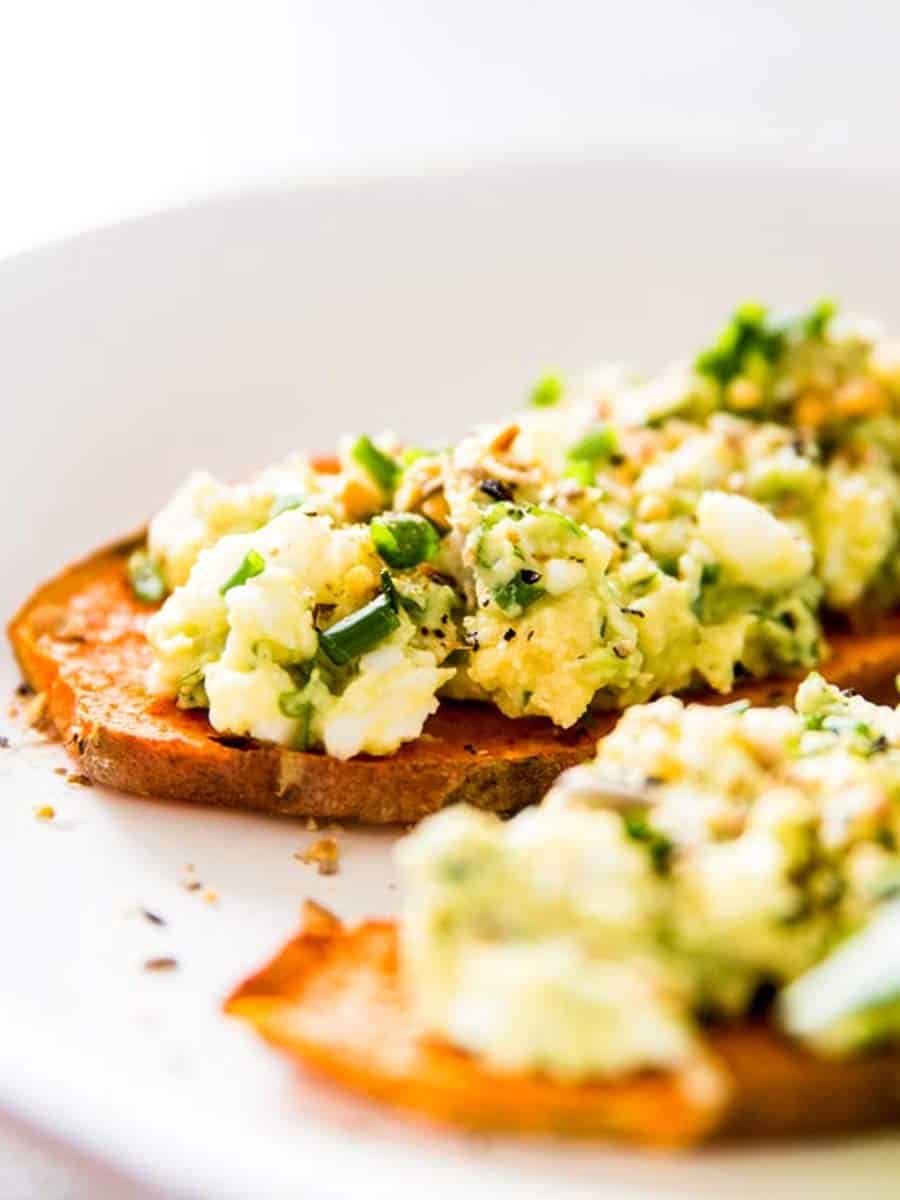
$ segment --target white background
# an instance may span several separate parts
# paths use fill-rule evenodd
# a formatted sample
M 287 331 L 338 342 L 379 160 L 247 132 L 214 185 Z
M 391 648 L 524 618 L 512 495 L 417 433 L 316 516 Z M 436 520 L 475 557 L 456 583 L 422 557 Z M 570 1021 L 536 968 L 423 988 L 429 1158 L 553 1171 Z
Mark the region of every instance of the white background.
M 847 163 L 900 158 L 898 76 L 900 5 L 884 0 L 397 0 L 0 0 L 0 253 L 214 193 L 296 176 L 365 171 L 414 171 L 437 164 L 578 155 L 597 148 L 657 149 Z
M 720 0 L 396 0 L 156 0 L 0 1 L 0 255 L 14 254 L 53 239 L 215 194 L 306 177 L 403 173 L 485 162 L 574 158 L 605 150 L 737 160 L 755 159 L 854 166 L 900 161 L 900 6 L 888 0 L 758 0 L 751 4 Z M 0 1125 L 0 1197 L 114 1200 L 139 1195 L 131 1186 L 53 1150 L 7 1122 Z

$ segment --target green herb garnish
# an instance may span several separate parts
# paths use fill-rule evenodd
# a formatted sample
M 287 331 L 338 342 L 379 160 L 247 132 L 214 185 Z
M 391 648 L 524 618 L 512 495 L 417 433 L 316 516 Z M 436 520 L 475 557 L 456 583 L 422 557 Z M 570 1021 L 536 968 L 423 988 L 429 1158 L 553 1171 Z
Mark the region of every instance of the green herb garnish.
M 539 585 L 540 573 L 526 568 L 521 570 L 508 582 L 494 590 L 493 599 L 505 613 L 515 616 L 524 611 L 546 594 L 546 589 Z
M 598 461 L 606 461 L 618 452 L 618 438 L 614 429 L 607 425 L 598 424 L 591 428 L 569 451 L 568 457 L 570 462 L 594 464 Z
M 284 512 L 296 509 L 302 506 L 307 497 L 298 493 L 287 493 L 275 497 L 273 501 L 270 513 L 270 520 Z
M 373 648 L 398 628 L 400 621 L 393 596 L 383 591 L 368 604 L 344 618 L 320 634 L 320 646 L 331 662 L 339 666 L 351 663 Z
M 265 560 L 256 550 L 249 550 L 240 565 L 228 580 L 220 587 L 220 594 L 225 595 L 232 587 L 241 586 L 265 570 Z
M 649 852 L 654 869 L 658 874 L 665 874 L 669 867 L 674 849 L 674 845 L 670 839 L 650 825 L 645 815 L 641 813 L 628 813 L 623 817 L 626 833 L 632 840 L 645 844 Z
M 401 470 L 394 459 L 380 450 L 368 436 L 362 435 L 357 439 L 350 452 L 353 459 L 367 472 L 386 495 L 391 495 Z
M 425 517 L 412 513 L 384 513 L 371 519 L 370 531 L 374 547 L 382 559 L 392 567 L 399 569 L 409 568 L 432 559 L 437 555 L 440 543 L 439 535 L 432 524 Z
M 159 604 L 167 595 L 167 587 L 159 564 L 154 561 L 145 550 L 135 550 L 128 559 L 127 572 L 133 590 L 138 599 L 147 604 Z
M 532 389 L 529 396 L 529 403 L 535 407 L 551 407 L 557 405 L 563 394 L 563 382 L 556 374 L 548 374 L 541 378 Z
M 294 743 L 294 748 L 305 751 L 308 747 L 312 707 L 311 702 L 303 697 L 302 693 L 293 691 L 282 693 L 278 699 L 279 709 L 287 718 L 299 720 L 299 724 Z

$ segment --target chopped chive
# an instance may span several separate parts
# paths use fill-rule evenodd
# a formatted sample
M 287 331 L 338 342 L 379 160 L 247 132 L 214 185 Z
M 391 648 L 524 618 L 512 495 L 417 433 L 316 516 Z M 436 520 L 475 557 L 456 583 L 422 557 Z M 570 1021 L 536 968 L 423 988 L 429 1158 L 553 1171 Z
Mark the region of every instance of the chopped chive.
M 837 312 L 837 305 L 833 300 L 825 298 L 817 302 L 803 320 L 803 331 L 808 338 L 815 340 L 822 340 L 832 319 Z
M 440 541 L 436 530 L 425 517 L 412 513 L 384 513 L 371 519 L 370 531 L 374 547 L 382 559 L 392 567 L 400 569 L 409 568 L 433 559 L 438 552 Z
M 529 397 L 530 404 L 535 407 L 548 407 L 555 406 L 561 398 L 563 393 L 563 382 L 557 375 L 549 374 L 539 380 L 531 390 Z
M 537 584 L 541 577 L 538 571 L 523 569 L 505 584 L 494 590 L 493 597 L 498 606 L 508 615 L 517 615 L 524 611 L 545 595 L 545 589 Z
M 384 594 L 388 599 L 392 609 L 396 612 L 398 609 L 398 594 L 392 578 L 389 572 L 385 569 L 380 572 L 380 580 Z
M 331 662 L 337 665 L 346 665 L 362 656 L 398 628 L 400 620 L 389 595 L 383 592 L 362 608 L 350 614 L 320 634 L 320 645 Z
M 561 531 L 571 533 L 580 538 L 585 536 L 585 530 L 566 514 L 554 509 L 535 505 L 529 507 L 527 512 L 530 517 L 544 518 L 557 524 Z
M 279 697 L 278 702 L 280 710 L 286 717 L 300 721 L 294 744 L 294 748 L 301 750 L 307 749 L 309 742 L 309 734 L 312 711 L 312 704 L 303 697 L 301 692 L 283 692 Z
M 573 462 L 593 463 L 599 460 L 607 460 L 618 451 L 618 438 L 614 429 L 610 426 L 601 424 L 594 427 L 570 449 L 568 457 Z
M 251 549 L 245 556 L 240 565 L 228 580 L 220 587 L 220 594 L 225 595 L 231 588 L 245 584 L 248 580 L 262 573 L 265 568 L 265 559 L 256 551 Z
M 435 453 L 434 451 L 419 447 L 405 447 L 400 454 L 400 464 L 403 469 L 407 468 L 417 461 L 425 457 L 434 457 Z
M 302 689 L 310 680 L 315 663 L 314 659 L 295 663 L 282 664 L 282 667 L 291 678 L 297 690 Z
M 136 550 L 128 559 L 127 572 L 133 590 L 138 599 L 147 604 L 158 604 L 166 597 L 167 589 L 160 567 L 145 550 Z
M 279 708 L 282 714 L 290 718 L 298 718 L 302 716 L 304 711 L 309 706 L 309 701 L 303 697 L 302 692 L 298 691 L 289 691 L 280 694 L 278 700 Z
M 645 815 L 638 813 L 629 813 L 624 816 L 625 831 L 632 840 L 645 844 L 650 856 L 653 867 L 659 875 L 667 873 L 674 850 L 674 844 L 668 837 L 651 826 Z
M 351 456 L 372 478 L 383 492 L 390 495 L 393 491 L 400 469 L 394 459 L 379 449 L 367 435 L 361 435 L 351 449 Z
M 590 486 L 594 483 L 595 471 L 593 462 L 575 460 L 569 462 L 564 472 L 564 477 L 573 479 L 582 486 Z
M 275 497 L 273 501 L 270 513 L 270 520 L 284 512 L 296 509 L 302 506 L 305 501 L 306 497 L 298 493 L 286 493 Z

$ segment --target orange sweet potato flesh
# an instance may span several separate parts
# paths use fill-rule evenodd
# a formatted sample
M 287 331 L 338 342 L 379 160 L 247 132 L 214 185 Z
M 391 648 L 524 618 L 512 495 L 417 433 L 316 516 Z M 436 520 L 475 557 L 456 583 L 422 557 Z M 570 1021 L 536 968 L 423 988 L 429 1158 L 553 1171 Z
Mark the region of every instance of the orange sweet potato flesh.
M 368 922 L 350 931 L 319 907 L 307 903 L 305 928 L 264 968 L 241 985 L 226 1002 L 225 1011 L 249 1022 L 265 1039 L 284 1050 L 315 1075 L 410 1114 L 464 1129 L 619 1139 L 647 1146 L 682 1147 L 708 1140 L 827 1133 L 896 1121 L 900 1116 L 900 1059 L 886 1055 L 841 1064 L 820 1060 L 759 1024 L 743 1024 L 709 1033 L 707 1065 L 687 1077 L 665 1072 L 645 1072 L 615 1081 L 569 1085 L 538 1076 L 498 1074 L 481 1065 L 475 1057 L 417 1034 L 398 966 L 396 929 L 389 922 Z
M 425 727 L 424 735 L 385 759 L 361 756 L 348 762 L 216 734 L 201 710 L 181 711 L 172 702 L 148 696 L 142 680 L 151 655 L 143 630 L 152 609 L 136 600 L 126 578 L 126 560 L 139 538 L 97 552 L 39 588 L 14 618 L 8 632 L 26 681 L 47 696 L 47 714 L 84 773 L 93 780 L 133 793 L 286 814 L 385 823 L 414 821 L 452 802 L 463 801 L 497 812 L 512 812 L 541 798 L 561 770 L 592 756 L 597 741 L 615 722 L 615 714 L 601 714 L 564 731 L 541 719 L 510 720 L 488 705 L 445 702 Z M 866 636 L 842 634 L 832 638 L 833 653 L 823 669 L 834 681 L 878 698 L 889 698 L 900 663 L 900 618 L 891 618 Z M 751 684 L 727 697 L 702 695 L 713 703 L 743 695 L 763 704 L 789 699 L 795 680 L 777 680 Z

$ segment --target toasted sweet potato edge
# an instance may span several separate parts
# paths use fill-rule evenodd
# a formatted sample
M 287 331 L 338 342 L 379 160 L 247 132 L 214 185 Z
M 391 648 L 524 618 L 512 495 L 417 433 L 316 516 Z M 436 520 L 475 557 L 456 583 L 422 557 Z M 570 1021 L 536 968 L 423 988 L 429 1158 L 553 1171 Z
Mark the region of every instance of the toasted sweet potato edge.
M 900 1059 L 891 1053 L 842 1063 L 819 1059 L 762 1024 L 746 1022 L 709 1031 L 708 1060 L 686 1076 L 652 1071 L 612 1082 L 568 1085 L 542 1077 L 493 1073 L 472 1056 L 418 1034 L 399 970 L 396 928 L 391 922 L 369 921 L 349 930 L 323 908 L 307 903 L 303 928 L 264 966 L 233 991 L 224 1004 L 225 1012 L 243 1020 L 313 1075 L 412 1116 L 468 1130 L 616 1138 L 645 1146 L 678 1148 L 710 1140 L 811 1136 L 881 1125 L 900 1118 Z
M 47 692 L 47 714 L 86 776 L 124 791 L 162 798 L 247 808 L 256 811 L 357 821 L 374 824 L 416 821 L 449 803 L 466 802 L 497 812 L 512 812 L 541 798 L 560 771 L 592 756 L 597 738 L 613 727 L 618 714 L 601 714 L 567 732 L 536 720 L 512 721 L 487 707 L 444 703 L 422 737 L 388 758 L 338 761 L 321 754 L 309 754 L 216 735 L 201 716 L 154 707 L 151 730 L 132 687 L 130 724 L 123 718 L 121 671 L 115 656 L 126 641 L 106 643 L 106 698 L 82 683 L 76 666 L 88 660 L 72 643 L 34 634 L 30 623 L 40 611 L 76 604 L 106 571 L 124 575 L 127 554 L 144 537 L 141 531 L 85 557 L 36 589 L 11 620 L 8 635 L 25 678 L 37 691 Z M 892 616 L 867 635 L 838 634 L 832 638 L 832 652 L 822 671 L 833 680 L 880 700 L 890 698 L 900 666 L 900 616 Z M 789 699 L 797 679 L 771 679 L 743 685 L 727 696 L 699 694 L 692 698 L 718 703 L 743 696 L 765 705 Z M 115 601 L 122 610 L 111 614 L 122 626 L 137 625 L 148 610 L 121 588 Z M 130 653 L 136 654 L 142 639 L 131 629 Z
M 614 723 L 611 715 L 566 732 L 537 719 L 517 723 L 482 705 L 444 704 L 426 728 L 426 736 L 385 758 L 361 757 L 344 762 L 319 753 L 307 753 L 217 735 L 201 713 L 186 714 L 168 702 L 153 702 L 124 687 L 130 659 L 143 641 L 136 627 L 152 610 L 136 601 L 122 583 L 112 602 L 119 607 L 110 616 L 126 632 L 83 645 L 31 628 L 49 612 L 74 608 L 109 573 L 124 581 L 127 553 L 142 540 L 140 533 L 88 555 L 36 589 L 8 624 L 10 641 L 26 682 L 47 696 L 47 715 L 69 750 L 78 758 L 81 771 L 97 782 L 142 795 L 247 808 L 258 811 L 378 824 L 416 821 L 447 804 L 464 801 L 492 811 L 509 812 L 541 798 L 560 771 L 592 755 L 597 737 Z M 107 661 L 104 697 L 84 684 L 82 668 Z M 133 720 L 123 716 L 138 706 Z

